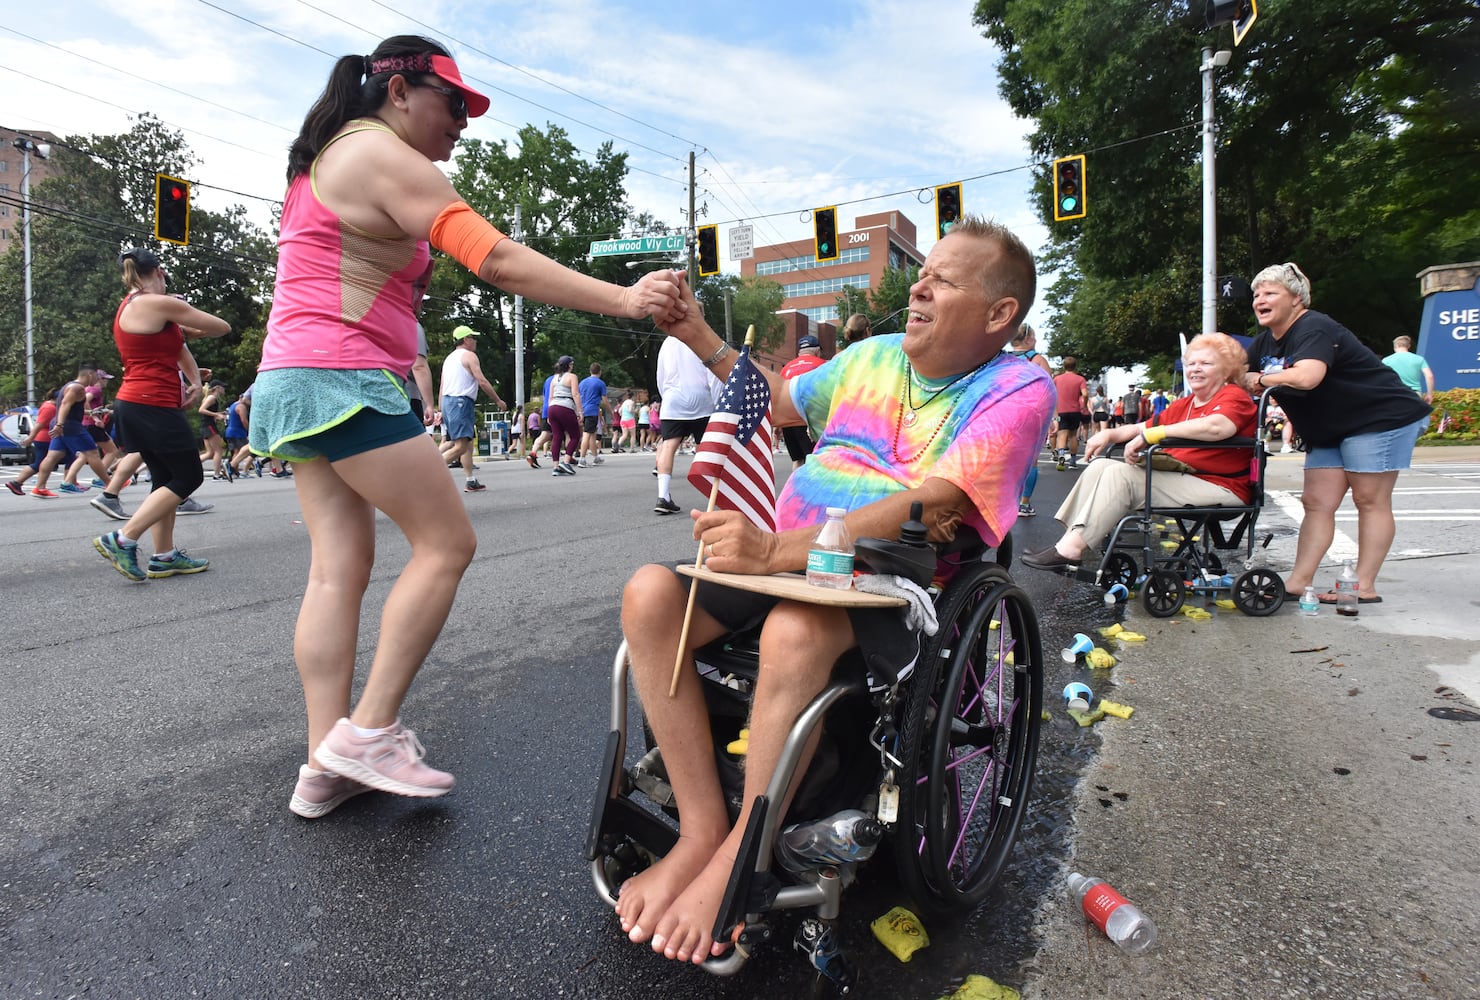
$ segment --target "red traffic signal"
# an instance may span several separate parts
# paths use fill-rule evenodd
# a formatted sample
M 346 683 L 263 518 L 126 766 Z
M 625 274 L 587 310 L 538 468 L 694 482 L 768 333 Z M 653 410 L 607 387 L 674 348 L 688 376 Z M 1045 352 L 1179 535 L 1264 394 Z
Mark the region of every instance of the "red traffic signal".
M 1081 154 L 1056 159 L 1053 164 L 1054 200 L 1054 221 L 1063 221 L 1083 218 L 1087 213 L 1085 190 L 1085 156 Z
M 188 245 L 190 188 L 189 182 L 163 174 L 156 174 L 155 214 L 155 235 L 157 239 L 182 245 Z

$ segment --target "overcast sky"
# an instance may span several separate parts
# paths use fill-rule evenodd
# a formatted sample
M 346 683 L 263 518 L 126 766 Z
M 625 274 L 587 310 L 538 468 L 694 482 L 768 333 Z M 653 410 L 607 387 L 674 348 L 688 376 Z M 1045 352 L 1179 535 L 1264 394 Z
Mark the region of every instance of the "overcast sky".
M 449 46 L 468 81 L 493 99 L 489 114 L 470 123 L 464 137 L 503 141 L 526 123 L 559 125 L 587 153 L 609 140 L 629 155 L 628 191 L 634 208 L 677 226 L 686 207 L 687 155 L 696 151 L 701 223 L 719 222 L 722 255 L 730 223 L 750 222 L 758 245 L 811 236 L 807 208 L 837 203 L 843 226 L 862 214 L 899 209 L 917 223 L 922 250 L 934 241 L 933 186 L 963 179 L 965 207 L 1003 220 L 1038 251 L 1047 234 L 1030 209 L 1027 123 L 1015 118 L 997 93 L 997 50 L 971 25 L 972 0 L 858 0 L 854 2 L 551 0 L 540 2 L 422 0 L 409 16 L 375 0 L 165 0 L 134 5 L 58 0 L 8 4 L 0 19 L 0 125 L 66 135 L 123 133 L 131 115 L 147 111 L 180 130 L 201 161 L 193 177 L 198 200 L 210 208 L 241 203 L 266 226 L 266 201 L 281 197 L 286 149 L 339 54 L 371 51 L 382 37 L 400 33 L 428 34 Z M 1041 328 L 1045 311 L 1040 303 L 1029 316 Z

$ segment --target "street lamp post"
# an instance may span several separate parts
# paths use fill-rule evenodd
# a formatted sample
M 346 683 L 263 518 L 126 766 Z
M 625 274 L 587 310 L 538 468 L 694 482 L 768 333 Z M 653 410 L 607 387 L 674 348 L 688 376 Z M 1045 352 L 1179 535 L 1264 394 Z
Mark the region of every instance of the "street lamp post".
M 1217 332 L 1216 265 L 1216 235 L 1215 162 L 1216 154 L 1214 112 L 1214 69 L 1228 65 L 1232 52 L 1223 49 L 1215 53 L 1210 47 L 1204 47 L 1200 69 L 1202 77 L 1203 143 L 1202 157 L 1203 175 L 1203 271 L 1202 294 L 1202 333 Z
M 22 196 L 23 260 L 25 347 L 28 407 L 36 407 L 35 369 L 32 300 L 31 222 L 29 175 L 30 171 L 30 157 L 33 152 L 41 159 L 48 159 L 50 152 L 49 144 L 33 142 L 30 138 L 19 137 L 13 140 L 13 145 L 23 152 Z

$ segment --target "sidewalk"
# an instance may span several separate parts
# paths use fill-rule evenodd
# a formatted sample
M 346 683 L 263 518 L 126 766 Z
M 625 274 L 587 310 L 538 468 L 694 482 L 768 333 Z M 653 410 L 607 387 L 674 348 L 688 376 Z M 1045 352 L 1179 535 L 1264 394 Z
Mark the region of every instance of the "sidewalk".
M 1026 1000 L 1113 996 L 1155 998 L 1480 996 L 1474 949 L 1480 926 L 1473 890 L 1480 867 L 1479 726 L 1440 717 L 1474 707 L 1442 680 L 1442 665 L 1480 664 L 1479 629 L 1444 638 L 1425 634 L 1425 611 L 1447 595 L 1447 615 L 1473 623 L 1480 586 L 1480 560 L 1468 554 L 1441 560 L 1443 570 L 1394 572 L 1382 610 L 1350 622 L 1327 612 L 1310 619 L 1285 610 L 1263 620 L 1221 611 L 1212 621 L 1154 620 L 1133 603 L 1126 625 L 1149 636 L 1147 642 L 1124 650 L 1107 683 L 1098 671 L 1088 682 L 1101 694 L 1136 707 L 1132 720 L 1099 722 L 1102 749 L 1079 787 L 1074 854 L 1065 869 L 1102 876 L 1150 915 L 1161 930 L 1159 943 L 1143 957 L 1124 956 L 1085 920 L 1063 889 L 1051 894 L 1037 920 L 1042 948 L 1024 969 Z M 1421 448 L 1414 466 L 1480 462 L 1480 448 Z M 1271 488 L 1299 488 L 1299 461 L 1271 461 Z

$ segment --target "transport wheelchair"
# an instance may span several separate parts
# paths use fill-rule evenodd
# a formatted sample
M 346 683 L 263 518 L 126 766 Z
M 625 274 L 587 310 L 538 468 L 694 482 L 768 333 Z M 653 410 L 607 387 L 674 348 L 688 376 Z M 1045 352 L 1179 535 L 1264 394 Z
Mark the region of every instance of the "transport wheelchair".
M 788 734 L 775 774 L 753 809 L 713 933 L 714 941 L 728 941 L 739 923 L 744 927 L 733 949 L 702 964 L 711 974 L 733 975 L 757 948 L 775 936 L 778 910 L 807 910 L 792 941 L 818 971 L 816 985 L 847 993 L 855 974 L 834 933 L 842 891 L 853 882 L 860 862 L 799 864 L 778 850 L 778 838 L 788 824 L 828 817 L 844 809 L 860 809 L 885 829 L 875 856 L 892 856 L 901 886 L 918 912 L 936 914 L 969 910 L 988 896 L 1008 861 L 1031 794 L 1043 707 L 1044 666 L 1037 616 L 1027 596 L 997 560 L 1010 561 L 1010 538 L 994 554 L 981 545 L 929 555 L 937 579 L 929 587 L 940 626 L 934 637 L 921 636 L 921 653 L 907 678 L 889 684 L 868 676 L 856 648 L 839 661 L 826 688 L 804 709 Z M 586 848 L 599 897 L 614 907 L 622 882 L 665 855 L 676 841 L 680 824 L 660 754 L 644 724 L 645 750 L 633 764 L 627 761 L 628 723 L 627 645 L 625 639 L 615 654 L 611 682 L 611 719 Z M 749 693 L 758 669 L 757 631 L 730 635 L 697 651 L 696 660 L 714 732 L 715 752 L 732 819 L 740 813 L 743 777 L 727 746 L 746 723 Z M 804 748 L 817 730 L 822 738 L 805 774 L 798 772 Z M 869 543 L 899 544 L 863 538 L 858 557 L 883 572 L 893 572 L 865 554 Z M 778 808 L 795 784 L 798 790 L 785 817 Z
M 1107 591 L 1118 583 L 1130 591 L 1140 590 L 1143 606 L 1155 618 L 1175 616 L 1191 594 L 1212 598 L 1226 593 L 1242 613 L 1257 617 L 1272 615 L 1286 599 L 1283 578 L 1271 569 L 1255 565 L 1254 554 L 1258 518 L 1265 499 L 1265 475 L 1268 452 L 1263 434 L 1253 437 L 1234 437 L 1217 443 L 1168 438 L 1145 449 L 1146 503 L 1142 510 L 1123 517 L 1106 541 L 1093 581 Z M 1171 447 L 1242 449 L 1249 453 L 1248 476 L 1253 492 L 1249 505 L 1160 507 L 1151 502 L 1151 483 L 1158 456 Z M 1236 551 L 1243 547 L 1242 573 L 1227 573 L 1220 552 Z M 1261 429 L 1272 398 L 1267 391 L 1260 399 L 1256 427 Z M 1261 545 L 1267 546 L 1272 536 L 1266 535 Z

